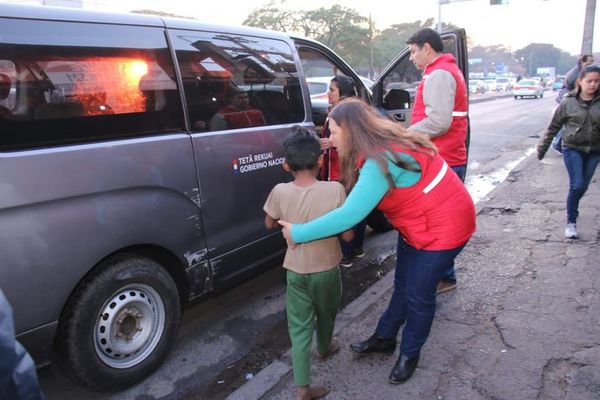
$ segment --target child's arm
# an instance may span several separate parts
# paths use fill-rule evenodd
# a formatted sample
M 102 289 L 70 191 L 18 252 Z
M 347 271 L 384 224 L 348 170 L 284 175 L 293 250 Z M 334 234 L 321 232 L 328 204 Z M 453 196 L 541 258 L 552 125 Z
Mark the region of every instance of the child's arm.
M 264 222 L 267 229 L 274 229 L 274 228 L 279 226 L 276 219 L 272 218 L 268 213 L 267 215 L 266 213 Z
M 349 230 L 343 232 L 339 235 L 343 241 L 348 242 L 352 241 L 354 237 L 354 231 L 353 229 L 349 229 Z

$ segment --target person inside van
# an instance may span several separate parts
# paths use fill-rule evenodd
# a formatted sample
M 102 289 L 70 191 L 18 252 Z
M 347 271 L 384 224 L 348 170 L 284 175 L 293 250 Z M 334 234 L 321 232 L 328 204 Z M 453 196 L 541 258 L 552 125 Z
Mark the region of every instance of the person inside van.
M 226 99 L 228 104 L 219 110 L 211 119 L 209 125 L 209 129 L 213 131 L 231 129 L 237 129 L 258 126 L 262 126 L 266 125 L 266 121 L 262 111 L 250 105 L 249 93 L 234 85 L 230 85 L 227 92 Z
M 10 93 L 11 85 L 11 80 L 9 76 L 5 74 L 0 74 L 0 101 L 7 99 Z M 12 114 L 11 110 L 7 107 L 3 105 L 0 105 L 0 118 L 3 119 L 10 117 Z

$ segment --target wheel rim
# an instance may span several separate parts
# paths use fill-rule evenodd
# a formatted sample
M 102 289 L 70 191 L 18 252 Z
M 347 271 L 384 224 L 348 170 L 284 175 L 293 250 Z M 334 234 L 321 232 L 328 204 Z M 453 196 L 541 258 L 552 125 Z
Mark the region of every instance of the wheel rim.
M 146 284 L 131 284 L 119 289 L 104 303 L 97 317 L 94 332 L 95 351 L 99 358 L 110 367 L 121 369 L 132 367 L 145 360 L 155 349 L 161 337 L 165 327 L 165 307 L 161 297 L 156 290 Z

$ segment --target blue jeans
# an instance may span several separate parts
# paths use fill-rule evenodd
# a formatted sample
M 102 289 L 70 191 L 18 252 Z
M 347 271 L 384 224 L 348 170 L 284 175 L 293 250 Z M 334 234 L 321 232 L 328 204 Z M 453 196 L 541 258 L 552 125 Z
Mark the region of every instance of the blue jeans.
M 454 249 L 434 251 L 418 250 L 406 243 L 399 234 L 394 285 L 394 290 L 388 307 L 380 318 L 376 331 L 377 336 L 385 338 L 395 338 L 398 334 L 400 327 L 406 322 L 402 335 L 400 347 L 401 353 L 411 357 L 419 355 L 421 348 L 426 341 L 435 315 L 437 283 L 448 273 L 448 267 L 463 248 L 464 245 Z
M 466 165 L 462 165 L 460 166 L 452 166 L 451 168 L 458 176 L 463 183 L 465 181 L 466 173 Z
M 454 261 L 450 262 L 450 267 L 448 273 L 443 278 L 443 280 L 450 282 L 456 283 L 457 280 L 455 271 L 454 266 Z M 466 174 L 466 165 L 461 165 L 463 166 L 454 166 L 450 168 L 457 174 L 457 175 L 462 182 L 466 181 L 465 180 Z
M 563 159 L 569 175 L 569 190 L 567 198 L 567 223 L 576 223 L 579 212 L 578 211 L 579 202 L 585 193 L 593 177 L 596 168 L 600 160 L 600 152 L 594 152 L 589 154 L 583 153 L 571 148 L 563 147 Z
M 352 258 L 352 253 L 354 249 L 363 247 L 365 233 L 366 227 L 366 222 L 364 219 L 352 228 L 354 232 L 354 236 L 353 240 L 348 242 L 340 239 L 341 248 L 342 250 L 342 254 L 346 257 Z

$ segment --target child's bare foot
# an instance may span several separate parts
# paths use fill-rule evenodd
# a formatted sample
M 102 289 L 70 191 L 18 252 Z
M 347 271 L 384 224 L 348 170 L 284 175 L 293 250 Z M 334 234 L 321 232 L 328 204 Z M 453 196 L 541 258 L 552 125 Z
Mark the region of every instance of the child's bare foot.
M 319 359 L 324 360 L 325 360 L 330 357 L 337 353 L 340 349 L 340 345 L 337 340 L 333 339 L 332 340 L 329 349 L 326 353 L 321 353 L 317 351 L 316 354 Z
M 317 386 L 313 387 L 309 386 L 298 386 L 296 389 L 296 400 L 310 400 L 317 399 L 321 398 L 325 396 L 329 393 L 329 389 L 325 387 Z

